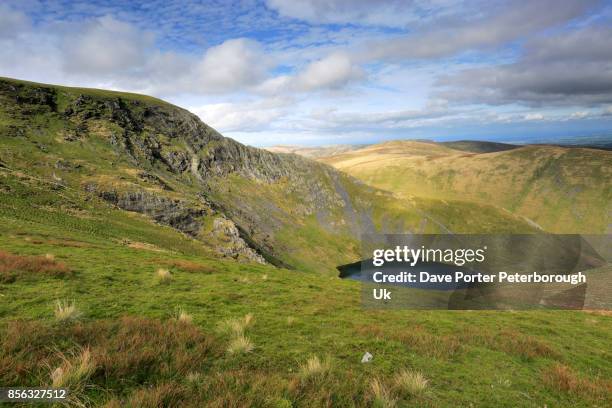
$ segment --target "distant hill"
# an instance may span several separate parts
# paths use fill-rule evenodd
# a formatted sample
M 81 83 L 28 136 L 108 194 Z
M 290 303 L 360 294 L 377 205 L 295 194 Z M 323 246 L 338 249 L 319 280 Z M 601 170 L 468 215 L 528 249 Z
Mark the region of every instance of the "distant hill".
M 612 152 L 604 150 L 543 145 L 531 145 L 516 147 L 488 153 L 475 153 L 456 150 L 457 145 L 445 143 L 424 143 L 412 141 L 398 141 L 379 144 L 320 160 L 360 179 L 373 186 L 393 192 L 402 197 L 423 197 L 446 200 L 451 199 L 493 204 L 504 210 L 523 216 L 535 225 L 552 232 L 580 233 L 599 233 L 610 232 L 612 221 Z M 462 142 L 459 147 L 477 149 L 495 147 L 480 142 Z
M 502 151 L 514 149 L 521 147 L 519 146 L 510 144 L 495 142 L 483 141 L 479 141 L 461 140 L 463 141 L 458 141 L 440 142 L 440 144 L 444 145 L 453 149 L 458 150 L 477 153 L 486 153 Z
M 291 153 L 314 159 L 331 156 L 343 153 L 365 147 L 365 145 L 344 145 L 340 144 L 338 145 L 333 145 L 309 147 L 289 145 L 280 145 L 263 148 L 266 150 L 276 153 Z

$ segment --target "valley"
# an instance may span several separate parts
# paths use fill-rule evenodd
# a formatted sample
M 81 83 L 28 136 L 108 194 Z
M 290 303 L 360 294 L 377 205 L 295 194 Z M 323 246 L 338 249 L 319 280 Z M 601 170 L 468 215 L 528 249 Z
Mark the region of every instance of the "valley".
M 222 135 L 185 110 L 152 97 L 101 90 L 55 86 L 2 78 L 0 82 L 0 384 L 25 387 L 64 386 L 70 389 L 69 406 L 136 407 L 279 407 L 508 406 L 608 406 L 612 388 L 609 343 L 612 333 L 612 317 L 604 311 L 485 311 L 367 310 L 362 307 L 360 282 L 340 279 L 335 266 L 359 261 L 361 232 L 475 233 L 540 231 L 525 216 L 546 228 L 563 230 L 553 219 L 560 216 L 568 229 L 601 231 L 600 211 L 610 202 L 610 187 L 594 183 L 610 171 L 609 158 L 584 148 L 575 153 L 556 148 L 524 148 L 480 154 L 419 142 L 375 145 L 314 161 L 291 153 L 273 153 L 241 144 Z M 558 187 L 550 170 L 563 163 L 577 163 L 589 160 L 560 172 L 569 184 Z M 548 201 L 538 201 L 537 191 L 550 191 Z M 574 207 L 583 215 L 582 224 L 570 216 Z M 502 188 L 514 201 L 499 203 Z M 466 173 L 449 176 L 459 162 Z M 579 184 L 584 187 L 571 198 L 566 197 Z M 374 356 L 369 363 L 361 363 L 365 352 Z M 491 172 L 494 182 L 484 181 L 485 172 Z M 406 386 L 415 378 L 422 386 Z
M 402 199 L 411 200 L 417 197 L 442 200 L 455 200 L 494 205 L 501 211 L 520 216 L 536 228 L 555 233 L 609 233 L 612 222 L 612 184 L 612 155 L 610 151 L 586 148 L 533 145 L 508 148 L 507 144 L 500 147 L 495 144 L 474 142 L 470 145 L 462 144 L 459 151 L 456 143 L 434 143 L 410 141 L 397 141 L 384 143 L 345 153 L 320 159 L 324 163 L 329 164 L 376 187 L 393 192 Z

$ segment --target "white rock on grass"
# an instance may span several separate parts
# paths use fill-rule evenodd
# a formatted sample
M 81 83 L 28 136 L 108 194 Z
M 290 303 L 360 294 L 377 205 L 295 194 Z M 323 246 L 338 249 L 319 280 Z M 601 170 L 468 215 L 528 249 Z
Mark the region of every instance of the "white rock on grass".
M 362 357 L 361 362 L 362 363 L 368 363 L 372 361 L 373 357 L 373 356 L 371 353 L 367 352 L 366 351 Z

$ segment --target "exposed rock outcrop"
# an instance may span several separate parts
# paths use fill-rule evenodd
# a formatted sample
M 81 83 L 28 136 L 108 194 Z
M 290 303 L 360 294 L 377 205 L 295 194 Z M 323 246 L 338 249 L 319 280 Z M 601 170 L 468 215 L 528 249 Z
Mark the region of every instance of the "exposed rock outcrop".
M 226 243 L 226 245 L 216 247 L 218 252 L 228 257 L 237 258 L 243 256 L 252 261 L 264 264 L 266 263 L 264 258 L 247 245 L 240 235 L 239 231 L 233 222 L 224 217 L 216 217 L 213 223 L 213 234 Z
M 170 226 L 184 233 L 193 237 L 197 237 L 203 224 L 202 217 L 207 215 L 211 215 L 210 209 L 205 207 L 197 208 L 190 207 L 180 200 L 172 200 L 159 195 L 141 191 L 125 192 L 119 193 L 115 191 L 97 191 L 95 186 L 89 185 L 85 188 L 91 192 L 96 192 L 98 196 L 106 201 L 111 203 L 124 210 L 141 213 L 150 217 L 158 223 Z

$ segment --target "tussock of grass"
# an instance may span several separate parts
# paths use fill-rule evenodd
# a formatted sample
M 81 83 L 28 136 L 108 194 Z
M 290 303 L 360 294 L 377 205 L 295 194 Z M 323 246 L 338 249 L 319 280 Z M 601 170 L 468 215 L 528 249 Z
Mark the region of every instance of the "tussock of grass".
M 312 379 L 323 377 L 328 374 L 331 370 L 332 365 L 330 359 L 326 357 L 323 361 L 317 356 L 311 356 L 304 364 L 300 365 L 299 373 L 299 377 L 303 380 L 307 380 Z
M 414 396 L 423 394 L 427 388 L 429 382 L 420 371 L 402 370 L 394 376 L 394 384 L 399 393 L 405 396 Z
M 227 319 L 227 320 L 220 322 L 218 326 L 218 331 L 221 333 L 233 335 L 241 335 L 244 330 L 244 324 L 242 320 L 236 319 Z
M 158 283 L 161 284 L 166 284 L 171 282 L 173 278 L 173 277 L 169 270 L 162 268 L 158 268 L 156 272 L 156 278 Z
M 191 324 L 193 320 L 193 317 L 184 310 L 180 308 L 177 312 L 176 319 L 179 322 L 186 324 Z
M 0 251 L 0 283 L 11 283 L 15 281 L 19 278 L 28 275 L 33 275 L 35 276 L 42 275 L 54 277 L 64 277 L 71 274 L 71 270 L 63 263 L 55 261 L 54 255 L 49 254 L 42 256 L 24 256 L 12 254 L 4 251 Z
M 241 336 L 248 327 L 253 324 L 254 319 L 253 315 L 249 313 L 242 318 L 236 318 L 228 319 L 223 321 L 218 325 L 218 329 L 220 333 L 236 336 Z
M 381 380 L 376 378 L 370 382 L 370 391 L 372 395 L 372 406 L 378 408 L 391 408 L 396 407 L 397 401 L 392 395 L 390 391 Z
M 60 353 L 59 357 L 62 361 L 61 365 L 55 368 L 51 373 L 51 385 L 55 388 L 59 388 L 82 389 L 88 378 L 92 375 L 96 368 L 92 354 L 89 348 L 85 348 L 75 355 L 71 357 Z
M 55 319 L 59 322 L 64 322 L 77 320 L 81 317 L 81 313 L 76 307 L 74 302 L 69 303 L 66 301 L 61 301 L 59 300 L 55 302 L 54 313 Z
M 199 383 L 202 379 L 202 377 L 201 373 L 197 372 L 191 372 L 186 375 L 185 380 L 187 383 L 195 385 Z
M 231 340 L 227 348 L 227 352 L 230 354 L 234 354 L 249 353 L 254 349 L 254 345 L 251 340 L 243 335 L 239 335 Z
M 288 326 L 292 326 L 296 321 L 296 318 L 293 316 L 288 316 L 286 320 L 286 322 Z

